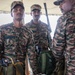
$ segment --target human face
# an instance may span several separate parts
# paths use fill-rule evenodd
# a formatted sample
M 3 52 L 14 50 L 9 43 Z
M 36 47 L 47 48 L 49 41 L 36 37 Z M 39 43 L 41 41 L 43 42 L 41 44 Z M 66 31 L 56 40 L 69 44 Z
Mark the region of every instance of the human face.
M 14 9 L 12 9 L 11 14 L 14 20 L 18 20 L 19 21 L 23 19 L 24 17 L 24 10 L 21 6 L 17 5 L 19 6 L 14 7 Z
M 64 0 L 61 4 L 60 2 L 60 6 L 59 6 L 63 14 L 64 14 L 68 12 L 72 9 L 72 5 L 70 1 L 68 0 Z
M 39 20 L 41 14 L 40 10 L 33 10 L 31 13 L 32 16 L 34 20 Z

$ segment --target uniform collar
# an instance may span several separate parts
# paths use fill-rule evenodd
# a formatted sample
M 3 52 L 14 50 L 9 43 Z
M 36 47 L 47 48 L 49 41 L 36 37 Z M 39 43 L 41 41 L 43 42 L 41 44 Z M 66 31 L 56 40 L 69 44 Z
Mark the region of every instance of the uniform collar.
M 34 20 L 31 20 L 31 24 L 37 25 L 40 25 L 41 23 L 40 19 L 39 22 L 36 24 L 32 21 Z
M 70 11 L 65 14 L 64 15 L 65 17 L 70 18 L 74 16 L 75 15 L 75 11 Z

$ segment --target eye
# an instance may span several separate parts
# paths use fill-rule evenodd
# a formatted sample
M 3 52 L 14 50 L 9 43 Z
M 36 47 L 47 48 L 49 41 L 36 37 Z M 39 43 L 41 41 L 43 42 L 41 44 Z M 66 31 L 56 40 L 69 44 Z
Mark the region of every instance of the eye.
M 25 10 L 21 8 L 16 8 L 12 10 L 14 11 L 12 12 L 17 12 L 18 11 L 23 12 Z
M 18 10 L 16 8 L 12 11 L 16 12 Z

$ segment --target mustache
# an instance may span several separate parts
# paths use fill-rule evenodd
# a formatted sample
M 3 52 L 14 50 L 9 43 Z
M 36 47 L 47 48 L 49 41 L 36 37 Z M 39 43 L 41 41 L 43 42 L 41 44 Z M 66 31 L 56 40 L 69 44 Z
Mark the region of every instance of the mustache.
M 17 15 L 23 15 L 21 13 L 17 13 Z
M 35 17 L 39 17 L 39 15 L 35 15 Z

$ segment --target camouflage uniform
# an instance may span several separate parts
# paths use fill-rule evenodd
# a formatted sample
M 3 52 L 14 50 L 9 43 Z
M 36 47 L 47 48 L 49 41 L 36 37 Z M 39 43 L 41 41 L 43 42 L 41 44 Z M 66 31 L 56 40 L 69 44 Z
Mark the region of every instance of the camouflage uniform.
M 40 21 L 39 22 L 38 24 L 34 24 L 32 20 L 30 22 L 26 24 L 26 27 L 30 28 L 32 31 L 34 36 L 35 44 L 36 48 L 38 46 L 39 47 L 39 51 L 37 51 L 37 55 L 39 56 L 39 53 L 42 51 L 40 50 L 44 51 L 47 51 L 49 46 L 48 43 L 48 31 L 50 33 L 48 29 L 48 28 L 47 24 L 44 23 Z M 51 43 L 51 36 L 50 38 L 50 43 Z M 51 45 L 51 44 L 50 44 L 50 45 Z
M 39 22 L 38 24 L 34 24 L 32 20 L 30 21 L 32 22 L 27 23 L 26 26 L 27 27 L 31 29 L 33 33 L 34 37 L 35 43 L 36 46 L 40 46 L 41 48 L 41 50 L 48 50 L 48 45 L 49 47 L 48 42 L 48 31 L 50 33 L 48 29 L 48 28 L 47 24 L 44 23 L 40 21 Z M 50 43 L 51 41 L 51 36 L 50 38 Z
M 71 11 L 67 13 L 59 18 L 55 32 L 53 40 L 53 49 L 54 47 L 53 52 L 54 53 L 56 58 L 59 60 L 64 56 L 65 56 L 65 72 L 66 70 L 65 75 L 75 75 L 75 11 Z
M 17 27 L 13 26 L 13 23 L 9 23 L 11 24 L 8 24 L 0 26 L 0 59 L 3 57 L 9 56 L 9 57 L 13 58 L 14 62 L 20 61 L 21 62 L 25 62 L 26 52 L 28 54 L 31 67 L 32 67 L 34 75 L 36 75 L 37 71 L 36 62 L 36 55 L 34 47 L 33 37 L 32 36 L 32 32 L 29 30 L 24 26 L 23 26 L 19 28 L 15 28 Z

